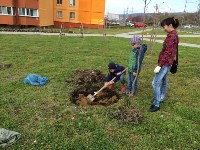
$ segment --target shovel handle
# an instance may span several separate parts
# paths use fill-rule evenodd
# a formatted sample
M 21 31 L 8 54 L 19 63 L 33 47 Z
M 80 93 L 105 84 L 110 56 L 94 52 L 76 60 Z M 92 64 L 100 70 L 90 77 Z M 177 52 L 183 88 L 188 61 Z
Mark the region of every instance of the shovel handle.
M 108 86 L 109 85 L 104 85 L 101 89 L 96 92 L 95 92 L 94 96 L 98 94 L 98 93 Z M 128 68 L 128 67 L 124 69 L 121 73 L 121 74 L 125 72 Z M 116 77 L 115 77 L 110 81 L 114 81 Z

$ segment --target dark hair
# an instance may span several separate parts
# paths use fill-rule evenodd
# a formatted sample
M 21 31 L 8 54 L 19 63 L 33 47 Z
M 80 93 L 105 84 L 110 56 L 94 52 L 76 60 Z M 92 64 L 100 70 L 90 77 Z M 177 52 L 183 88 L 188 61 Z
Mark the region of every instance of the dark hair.
M 108 66 L 108 69 L 116 69 L 117 67 L 117 66 L 114 62 L 110 62 Z
M 168 27 L 171 23 L 173 27 L 176 28 L 179 26 L 179 20 L 174 18 L 175 17 L 171 17 L 169 18 L 164 19 L 161 23 L 161 27 L 165 27 L 163 26 L 168 25 Z

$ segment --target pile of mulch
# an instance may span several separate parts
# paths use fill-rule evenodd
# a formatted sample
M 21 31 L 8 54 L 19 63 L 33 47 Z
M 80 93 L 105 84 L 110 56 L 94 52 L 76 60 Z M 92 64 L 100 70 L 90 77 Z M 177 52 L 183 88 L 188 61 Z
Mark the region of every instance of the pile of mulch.
M 137 110 L 133 107 L 129 107 L 125 105 L 118 107 L 118 109 L 115 109 L 109 112 L 108 116 L 112 119 L 115 119 L 123 123 L 139 124 L 141 124 L 145 123 L 145 120 L 143 115 Z

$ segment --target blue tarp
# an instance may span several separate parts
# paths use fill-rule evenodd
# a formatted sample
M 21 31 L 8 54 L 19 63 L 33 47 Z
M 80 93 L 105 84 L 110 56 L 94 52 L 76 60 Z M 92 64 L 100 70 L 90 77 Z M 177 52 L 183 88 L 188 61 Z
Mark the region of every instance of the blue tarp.
M 23 81 L 24 83 L 24 84 L 39 85 L 40 86 L 45 85 L 48 80 L 48 78 L 47 77 L 43 77 L 39 75 L 35 74 L 29 74 L 26 78 L 25 77 Z

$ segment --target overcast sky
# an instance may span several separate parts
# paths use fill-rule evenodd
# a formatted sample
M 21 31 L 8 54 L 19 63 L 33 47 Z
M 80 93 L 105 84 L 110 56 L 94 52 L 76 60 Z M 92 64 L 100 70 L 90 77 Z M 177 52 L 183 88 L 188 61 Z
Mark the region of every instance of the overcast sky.
M 149 5 L 148 4 L 147 12 L 154 12 L 154 7 L 156 4 L 157 3 L 160 7 L 159 11 L 162 12 L 183 12 L 185 8 L 186 1 L 187 1 L 186 10 L 186 12 L 195 12 L 197 9 L 197 5 L 198 7 L 199 0 L 160 0 L 151 0 L 151 1 Z M 143 11 L 144 5 L 144 1 L 142 0 L 106 0 L 106 9 L 105 13 L 107 14 L 108 12 L 116 14 L 123 14 L 125 9 L 126 13 L 127 13 L 127 7 L 128 9 L 128 13 L 142 13 Z M 150 0 L 147 0 L 148 3 Z

